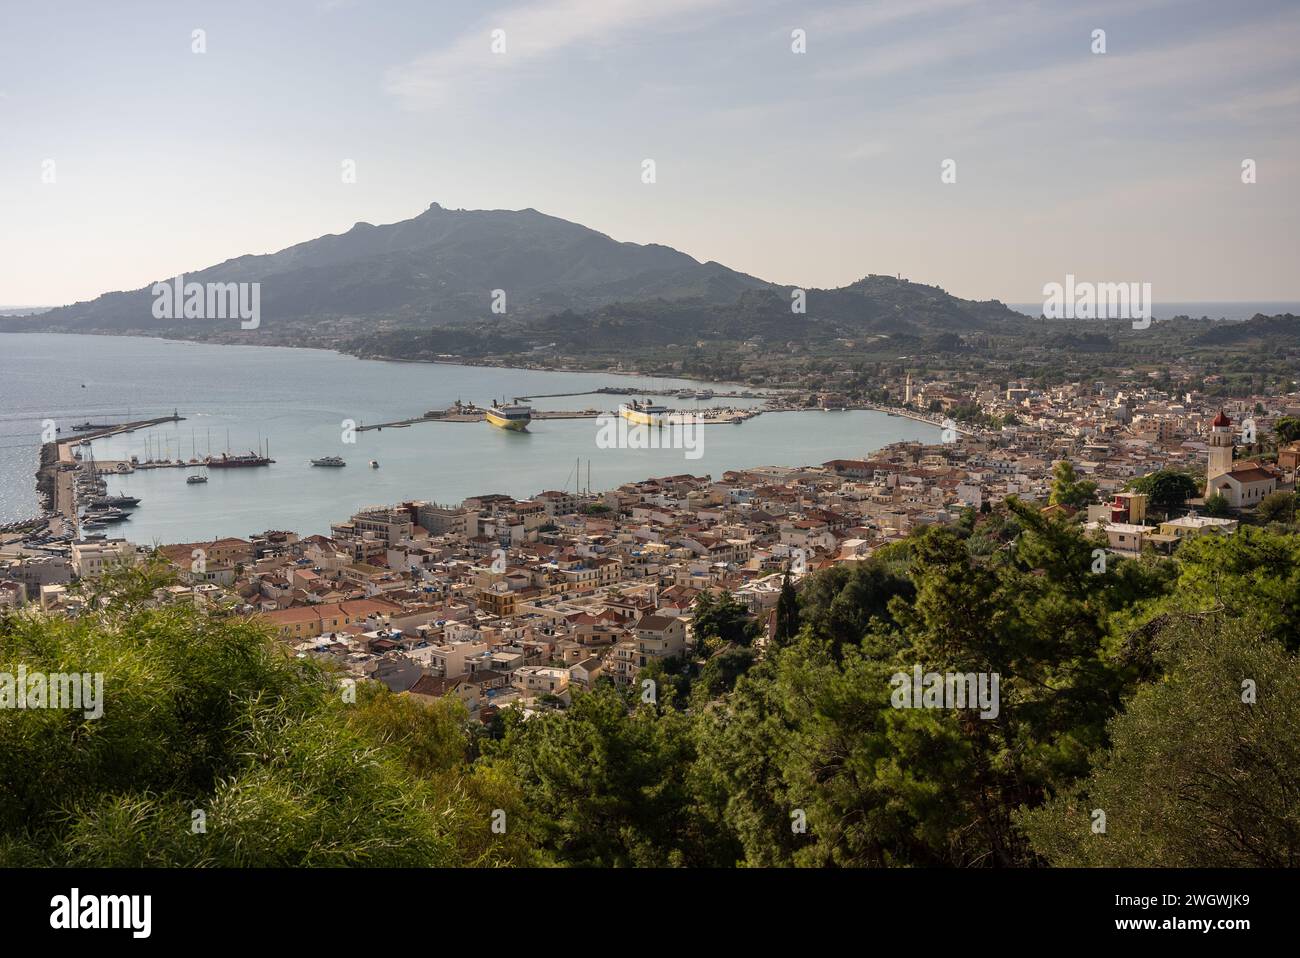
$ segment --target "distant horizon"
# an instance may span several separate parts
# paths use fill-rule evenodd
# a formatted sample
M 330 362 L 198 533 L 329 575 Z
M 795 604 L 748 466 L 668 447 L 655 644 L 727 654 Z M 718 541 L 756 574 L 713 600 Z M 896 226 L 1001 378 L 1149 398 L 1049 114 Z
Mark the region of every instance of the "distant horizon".
M 279 249 L 256 252 L 245 251 L 208 264 L 192 266 L 178 274 L 154 277 L 137 285 L 121 285 L 102 290 L 86 299 L 54 304 L 0 304 L 0 313 L 37 310 L 53 310 L 91 301 L 108 294 L 143 289 L 154 283 L 184 275 L 198 273 L 229 261 L 247 256 L 274 255 L 292 247 L 328 236 L 339 236 L 362 224 L 381 227 L 407 221 L 436 206 L 450 212 L 506 212 L 519 213 L 530 211 L 589 229 L 594 228 L 561 215 L 532 207 L 513 209 L 502 207 L 468 208 L 447 206 L 435 200 L 424 205 L 420 211 L 401 220 L 379 223 L 369 220 L 358 220 L 345 228 L 299 240 Z M 1264 306 L 1286 307 L 1285 311 L 1300 310 L 1300 295 L 1293 299 L 1226 299 L 1154 300 L 1155 318 L 1170 318 L 1180 311 L 1162 317 L 1159 311 L 1179 309 L 1183 307 L 1236 307 L 1231 311 L 1239 315 L 1243 307 Z M 964 300 L 999 302 L 1016 312 L 1036 318 L 1040 314 L 1024 310 L 1041 308 L 1041 300 L 1022 300 L 1014 302 L 1000 296 L 987 297 L 982 300 L 955 292 L 945 281 L 926 277 L 907 276 L 903 278 L 921 285 L 933 286 Z M 866 270 L 840 287 L 821 287 L 776 282 L 758 274 L 749 274 L 760 280 L 780 286 L 794 286 L 805 289 L 829 289 L 842 288 L 870 276 L 891 276 L 900 274 Z M 700 259 L 668 242 L 650 241 L 635 245 L 664 247 L 682 252 L 701 263 L 716 262 L 731 269 L 739 269 L 717 258 Z M 1250 318 L 1250 316 L 1211 316 L 1207 313 L 1187 312 L 1189 318 Z M 617 243 L 633 242 L 601 233 Z
M 1174 301 L 1154 304 L 1155 318 L 1160 319 L 1159 310 L 1186 307 L 1248 307 L 1269 306 L 1288 307 L 1281 312 L 1291 312 L 1293 308 L 1300 311 L 1300 300 L 1260 301 L 1238 301 L 1227 300 L 1221 301 L 1183 302 Z M 19 310 L 36 310 L 51 311 L 76 304 L 74 303 L 52 304 L 16 304 L 10 305 L 0 304 L 0 313 Z M 1037 314 L 1025 313 L 1025 309 L 1040 308 L 1042 304 L 1030 303 L 1015 303 L 996 299 L 1012 310 L 1037 319 Z M 1190 318 L 1198 319 L 1203 318 L 1201 314 L 1185 313 Z M 1219 317 L 1203 314 L 1208 318 L 1215 319 L 1232 317 Z

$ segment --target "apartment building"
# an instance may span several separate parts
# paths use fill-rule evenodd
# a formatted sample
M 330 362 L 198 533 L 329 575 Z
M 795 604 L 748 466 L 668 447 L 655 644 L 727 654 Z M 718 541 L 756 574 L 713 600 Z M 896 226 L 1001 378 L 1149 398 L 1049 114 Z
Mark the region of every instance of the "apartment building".
M 664 659 L 685 654 L 686 645 L 686 629 L 684 621 L 680 618 L 655 614 L 644 616 L 631 626 L 632 638 L 616 644 L 606 662 L 606 671 L 615 682 L 626 685 L 634 682 L 638 673 L 652 659 Z
M 78 578 L 87 579 L 97 578 L 109 570 L 132 566 L 137 562 L 137 551 L 135 546 L 124 539 L 108 539 L 78 542 L 74 542 L 71 547 L 71 560 L 72 570 Z

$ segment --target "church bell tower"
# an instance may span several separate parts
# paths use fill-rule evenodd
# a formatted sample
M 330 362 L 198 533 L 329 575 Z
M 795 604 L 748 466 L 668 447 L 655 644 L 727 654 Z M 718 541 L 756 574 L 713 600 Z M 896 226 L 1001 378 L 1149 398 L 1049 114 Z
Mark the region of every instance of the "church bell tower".
M 1207 482 L 1218 476 L 1231 471 L 1233 464 L 1234 440 L 1231 420 L 1221 409 L 1211 425 L 1206 476 Z

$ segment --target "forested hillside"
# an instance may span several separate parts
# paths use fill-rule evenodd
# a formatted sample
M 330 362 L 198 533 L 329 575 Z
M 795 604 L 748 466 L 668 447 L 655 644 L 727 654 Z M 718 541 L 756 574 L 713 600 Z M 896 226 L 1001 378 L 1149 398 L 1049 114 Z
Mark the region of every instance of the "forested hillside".
M 987 514 L 968 513 L 955 529 L 927 529 L 861 563 L 823 570 L 782 594 L 776 639 L 766 643 L 739 604 L 710 597 L 695 610 L 699 655 L 653 671 L 655 696 L 605 685 L 525 721 L 513 712 L 483 728 L 448 701 L 431 708 L 364 683 L 350 703 L 335 676 L 288 656 L 255 625 L 150 601 L 162 574 L 141 568 L 108 584 L 101 610 L 71 622 L 9 612 L 0 622 L 0 670 L 104 671 L 106 708 L 99 721 L 56 710 L 4 710 L 0 725 L 0 865 L 856 866 L 1286 866 L 1300 864 L 1300 703 L 1300 534 L 1281 524 L 1186 542 L 1173 559 L 1110 560 L 1102 570 L 1078 526 L 1011 501 Z M 999 673 L 1001 706 L 993 719 L 968 709 L 894 708 L 889 677 L 920 664 L 926 671 Z

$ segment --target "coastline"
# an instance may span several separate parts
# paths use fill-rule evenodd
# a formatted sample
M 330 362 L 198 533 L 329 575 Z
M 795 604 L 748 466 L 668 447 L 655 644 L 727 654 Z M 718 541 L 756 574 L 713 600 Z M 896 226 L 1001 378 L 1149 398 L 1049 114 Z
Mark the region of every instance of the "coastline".
M 21 330 L 21 337 L 47 338 L 53 345 L 47 348 L 57 351 L 72 349 L 71 342 L 87 344 L 75 349 L 75 354 L 130 354 L 137 351 L 136 342 L 142 350 L 149 342 L 203 346 L 245 346 L 278 345 L 291 350 L 299 349 L 312 350 L 316 356 L 323 352 L 355 360 L 372 360 L 376 362 L 405 362 L 408 366 L 414 363 L 464 369 L 459 379 L 477 379 L 476 369 L 490 370 L 494 379 L 512 378 L 515 372 L 567 376 L 580 381 L 571 388 L 598 393 L 603 389 L 613 390 L 606 396 L 615 402 L 620 395 L 621 382 L 611 378 L 618 375 L 624 383 L 630 378 L 640 377 L 640 382 L 630 387 L 630 392 L 645 391 L 650 394 L 660 391 L 668 394 L 687 389 L 696 384 L 717 391 L 717 404 L 726 404 L 728 397 L 725 393 L 734 393 L 737 398 L 746 398 L 764 411 L 815 411 L 813 407 L 804 407 L 805 392 L 795 390 L 774 390 L 723 380 L 681 376 L 661 376 L 625 369 L 581 369 L 552 367 L 548 365 L 521 365 L 508 363 L 473 361 L 459 361 L 452 359 L 424 360 L 402 360 L 391 357 L 360 356 L 324 346 L 301 347 L 282 343 L 255 344 L 232 342 L 219 342 L 160 336 L 137 336 L 125 333 L 88 332 L 84 333 L 52 333 Z M 40 522 L 54 518 L 59 512 L 52 463 L 43 458 L 42 446 L 36 444 L 36 454 L 29 459 L 26 453 L 20 456 L 13 471 L 15 478 L 20 471 L 35 480 L 37 494 L 34 499 L 21 501 L 21 507 L 6 515 L 6 522 Z M 69 336 L 113 336 L 122 342 L 111 349 L 92 345 L 95 340 L 65 340 Z M 535 380 L 527 384 L 540 395 L 547 395 L 560 386 L 547 390 L 548 383 L 540 383 Z M 160 345 L 145 355 L 172 355 Z M 186 361 L 210 362 L 220 365 L 228 361 L 213 357 L 208 359 Z M 376 372 L 380 367 L 371 367 L 368 377 L 390 375 Z M 785 463 L 779 456 L 772 461 L 785 466 L 797 464 L 794 460 Z M 278 365 L 280 360 L 266 356 L 261 362 Z M 235 352 L 230 359 L 238 366 L 243 363 Z M 65 415 L 79 414 L 80 410 L 74 408 Z M 862 409 L 861 403 L 853 403 L 852 408 Z M 923 423 L 923 417 L 908 417 Z M 58 344 L 64 339 L 69 345 L 65 347 Z M 86 439 L 95 437 L 88 435 L 77 438 Z M 803 397 L 796 401 L 791 401 L 797 396 Z M 303 353 L 306 362 L 309 354 Z M 76 400 L 75 392 L 70 398 Z
M 359 360 L 420 365 L 444 365 L 464 367 L 485 367 L 510 370 L 674 379 L 747 389 L 754 387 L 732 381 L 711 379 L 684 373 L 666 375 L 609 367 L 576 368 L 552 365 L 514 365 L 482 358 L 464 357 L 449 359 L 415 359 L 392 356 L 352 353 L 336 346 L 274 342 L 257 343 L 253 342 L 196 339 L 165 335 L 155 335 L 140 331 L 113 332 L 104 330 L 73 331 L 61 329 L 37 329 L 7 330 L 0 321 L 0 334 L 58 335 L 148 339 L 172 343 L 238 347 L 308 349 L 329 352 Z

